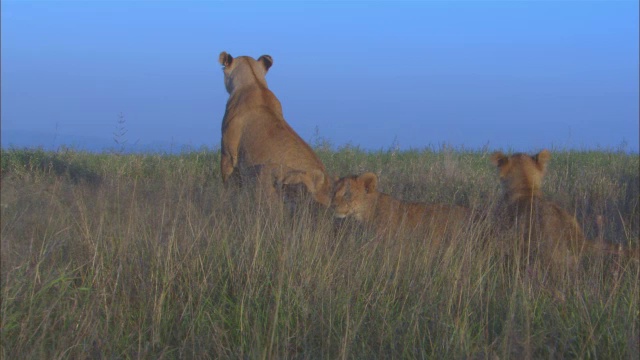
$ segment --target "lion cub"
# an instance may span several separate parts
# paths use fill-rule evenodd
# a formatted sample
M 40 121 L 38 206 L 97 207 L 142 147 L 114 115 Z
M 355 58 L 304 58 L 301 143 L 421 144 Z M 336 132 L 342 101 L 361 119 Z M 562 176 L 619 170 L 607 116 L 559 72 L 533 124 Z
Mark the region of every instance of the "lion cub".
M 580 253 L 585 242 L 584 235 L 575 217 L 571 215 L 554 203 L 543 199 L 541 191 L 542 181 L 551 155 L 548 150 L 544 150 L 537 154 L 532 156 L 520 153 L 507 156 L 500 152 L 494 153 L 491 157 L 491 162 L 497 167 L 503 190 L 503 197 L 499 203 L 496 211 L 498 226 L 504 229 L 514 229 L 522 243 L 521 251 L 525 257 L 529 261 L 540 256 L 551 261 L 557 265 L 565 263 L 575 267 L 578 259 L 576 255 Z
M 496 213 L 499 226 L 505 229 L 515 230 L 518 237 L 522 242 L 519 250 L 528 262 L 539 257 L 542 263 L 560 268 L 567 264 L 569 269 L 575 269 L 579 262 L 584 250 L 595 250 L 600 252 L 619 253 L 627 253 L 612 244 L 601 242 L 588 241 L 575 217 L 556 204 L 543 198 L 541 190 L 542 182 L 551 154 L 548 150 L 543 150 L 537 154 L 532 156 L 520 153 L 507 156 L 500 152 L 494 153 L 491 157 L 491 161 L 497 168 L 502 185 L 504 194 L 498 205 Z
M 273 63 L 272 57 L 268 55 L 261 56 L 256 60 L 247 56 L 234 57 L 223 51 L 219 57 L 219 63 L 223 65 L 224 83 L 229 95 L 222 124 L 221 159 L 221 173 L 224 184 L 234 172 L 239 178 L 246 177 L 257 179 L 267 194 L 272 194 L 278 190 L 274 188 L 274 183 L 293 185 L 302 184 L 317 202 L 326 206 L 330 204 L 333 179 L 327 175 L 324 165 L 310 147 L 291 127 L 284 119 L 280 102 L 267 86 L 266 75 Z
M 349 176 L 339 179 L 335 184 L 335 189 L 331 205 L 337 218 L 343 218 L 351 216 L 368 226 L 373 226 L 379 235 L 388 235 L 400 232 L 406 233 L 416 231 L 432 235 L 432 242 L 438 243 L 443 235 L 452 233 L 459 230 L 470 221 L 471 211 L 465 207 L 440 204 L 412 203 L 401 201 L 391 196 L 377 191 L 378 177 L 374 174 L 369 172 L 358 176 Z

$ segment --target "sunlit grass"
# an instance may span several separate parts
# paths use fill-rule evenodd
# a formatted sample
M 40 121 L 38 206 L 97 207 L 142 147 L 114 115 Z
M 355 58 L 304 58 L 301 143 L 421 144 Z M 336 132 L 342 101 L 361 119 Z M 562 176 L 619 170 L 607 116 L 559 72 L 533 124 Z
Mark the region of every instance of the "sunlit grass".
M 204 150 L 178 155 L 93 154 L 75 151 L 2 150 L 1 277 L 1 358 L 80 358 L 104 356 L 110 358 L 401 358 L 586 358 L 638 358 L 640 266 L 637 261 L 604 257 L 587 258 L 580 274 L 558 285 L 565 299 L 527 279 L 518 266 L 507 266 L 503 260 L 505 239 L 486 236 L 495 224 L 484 220 L 451 242 L 451 246 L 432 250 L 427 240 L 415 238 L 377 239 L 374 233 L 349 221 L 338 227 L 329 213 L 305 204 L 292 213 L 257 200 L 251 191 L 224 189 L 219 179 L 219 153 Z M 393 151 L 366 152 L 349 146 L 338 151 L 318 151 L 330 173 L 339 176 L 367 171 L 379 173 L 381 190 L 406 200 L 455 203 L 481 210 L 498 196 L 498 182 L 487 153 L 450 149 L 399 152 Z M 544 193 L 575 213 L 589 235 L 595 235 L 594 216 L 605 216 L 607 240 L 639 246 L 639 156 L 613 152 L 560 152 L 554 152 L 545 184 Z

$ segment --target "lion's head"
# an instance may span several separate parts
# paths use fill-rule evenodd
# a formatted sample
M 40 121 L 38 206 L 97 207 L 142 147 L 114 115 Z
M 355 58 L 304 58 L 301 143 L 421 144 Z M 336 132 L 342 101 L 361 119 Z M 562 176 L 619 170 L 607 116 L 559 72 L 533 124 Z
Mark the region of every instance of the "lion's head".
M 348 216 L 354 216 L 358 221 L 363 221 L 363 215 L 368 207 L 374 206 L 376 199 L 378 178 L 374 173 L 368 172 L 358 176 L 349 176 L 341 178 L 336 182 L 334 187 L 335 191 L 330 205 L 333 209 L 336 217 L 340 218 L 344 218 Z
M 246 85 L 259 84 L 265 87 L 267 86 L 265 77 L 267 72 L 273 63 L 272 57 L 268 55 L 262 55 L 256 60 L 248 56 L 240 56 L 236 58 L 225 52 L 220 52 L 219 59 L 220 64 L 224 66 L 223 70 L 225 78 L 224 81 L 226 89 L 230 94 L 236 89 Z
M 492 163 L 497 167 L 500 179 L 507 195 L 513 199 L 526 196 L 539 195 L 544 175 L 551 156 L 549 150 L 543 150 L 537 154 L 532 156 L 526 154 L 518 153 L 508 156 L 500 152 L 494 153 L 491 157 Z

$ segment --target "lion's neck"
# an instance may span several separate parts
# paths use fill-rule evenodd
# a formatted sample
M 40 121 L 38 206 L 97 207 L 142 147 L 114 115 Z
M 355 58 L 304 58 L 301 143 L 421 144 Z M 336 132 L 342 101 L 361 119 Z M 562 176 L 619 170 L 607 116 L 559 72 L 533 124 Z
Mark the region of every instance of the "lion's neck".
M 508 189 L 504 195 L 505 202 L 512 203 L 526 201 L 531 201 L 534 199 L 542 199 L 542 193 L 538 188 L 534 188 L 530 186 L 524 186 L 526 187 L 512 188 Z
M 530 191 L 528 192 L 524 192 L 506 193 L 496 209 L 497 213 L 501 219 L 505 221 L 504 225 L 512 226 L 517 223 L 519 218 L 529 219 L 531 215 L 536 213 L 540 210 L 540 205 L 545 203 L 539 192 Z
M 381 193 L 377 193 L 375 196 L 375 202 L 365 210 L 369 213 L 366 217 L 369 221 L 376 224 L 376 225 L 385 227 L 390 225 L 392 226 L 397 223 L 400 216 L 402 215 L 400 209 L 402 205 L 401 201 L 387 194 Z
M 231 93 L 227 103 L 227 113 L 234 114 L 239 111 L 245 111 L 259 107 L 269 108 L 278 115 L 282 116 L 282 108 L 280 102 L 270 90 L 257 84 L 247 85 L 236 89 Z

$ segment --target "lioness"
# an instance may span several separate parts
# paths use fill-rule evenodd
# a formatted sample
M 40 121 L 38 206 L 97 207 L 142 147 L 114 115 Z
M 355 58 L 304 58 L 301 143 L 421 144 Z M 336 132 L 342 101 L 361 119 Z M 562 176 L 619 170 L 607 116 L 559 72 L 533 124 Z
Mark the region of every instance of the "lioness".
M 399 200 L 387 194 L 377 191 L 378 177 L 373 173 L 368 172 L 358 176 L 349 176 L 339 179 L 335 184 L 335 189 L 331 205 L 336 217 L 343 218 L 350 216 L 363 223 L 374 227 L 379 235 L 395 234 L 399 232 L 406 233 L 416 231 L 431 235 L 431 242 L 438 244 L 442 236 L 459 230 L 470 221 L 471 215 L 470 209 L 463 207 L 440 204 L 410 203 Z
M 289 125 L 284 119 L 280 102 L 267 86 L 265 77 L 274 60 L 268 55 L 261 56 L 256 60 L 247 56 L 234 57 L 223 51 L 219 56 L 219 61 L 223 67 L 225 87 L 230 95 L 227 103 L 222 125 L 222 144 L 221 173 L 225 184 L 236 168 L 240 169 L 240 176 L 257 171 L 257 178 L 262 179 L 275 177 L 275 182 L 285 184 L 304 184 L 315 200 L 325 206 L 329 205 L 331 197 L 332 180 L 326 173 L 325 167 L 310 147 Z M 273 181 L 260 181 L 269 194 L 274 192 Z M 268 169 L 268 174 L 263 173 L 262 169 Z
M 520 248 L 528 263 L 537 257 L 542 263 L 557 267 L 561 265 L 569 265 L 568 269 L 576 268 L 584 250 L 594 250 L 602 252 L 633 254 L 627 250 L 620 250 L 617 246 L 600 241 L 588 241 L 575 217 L 556 204 L 543 198 L 541 191 L 542 182 L 551 154 L 548 150 L 543 150 L 537 154 L 532 156 L 520 153 L 507 156 L 500 152 L 495 152 L 491 157 L 491 161 L 497 168 L 503 189 L 504 195 L 498 205 L 496 213 L 499 226 L 516 231 L 518 237 L 522 242 Z

